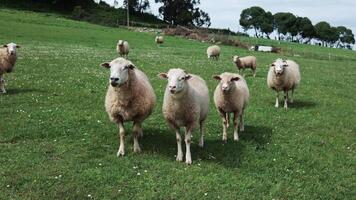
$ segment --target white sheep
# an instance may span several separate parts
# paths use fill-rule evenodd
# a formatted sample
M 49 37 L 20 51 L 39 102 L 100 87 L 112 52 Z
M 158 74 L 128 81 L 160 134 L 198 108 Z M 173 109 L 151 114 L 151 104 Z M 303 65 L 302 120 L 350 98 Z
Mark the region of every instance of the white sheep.
M 213 46 L 209 46 L 207 49 L 207 55 L 208 59 L 211 58 L 215 58 L 217 60 L 219 59 L 220 53 L 221 50 L 219 46 L 215 45 L 211 45 Z
M 190 150 L 191 136 L 194 129 L 199 125 L 201 134 L 198 146 L 203 147 L 204 143 L 204 125 L 209 109 L 209 94 L 208 89 L 204 80 L 198 76 L 186 73 L 183 69 L 177 69 L 171 69 L 166 73 L 160 73 L 159 76 L 164 79 L 168 79 L 168 83 L 165 91 L 162 110 L 164 117 L 170 128 L 175 129 L 178 150 L 176 160 L 181 162 L 183 159 L 183 155 L 181 143 L 180 127 L 185 127 L 185 132 L 186 154 L 185 161 L 187 165 L 192 163 Z
M 125 135 L 124 122 L 133 121 L 133 130 L 134 152 L 140 152 L 141 150 L 138 141 L 139 136 L 142 136 L 142 131 L 141 124 L 151 113 L 154 107 L 156 99 L 153 89 L 146 75 L 135 67 L 133 63 L 128 60 L 119 57 L 110 62 L 102 63 L 101 66 L 110 69 L 110 84 L 107 91 L 105 102 L 105 107 L 111 121 L 112 121 L 118 124 L 120 139 L 120 146 L 116 156 L 125 155 L 124 139 Z
M 235 55 L 234 57 L 233 55 L 233 61 L 238 69 L 239 70 L 239 74 L 241 74 L 241 69 L 243 70 L 242 74 L 244 74 L 244 70 L 247 68 L 251 68 L 253 72 L 253 75 L 255 78 L 256 74 L 256 58 L 255 56 L 251 56 L 241 57 Z
M 0 49 L 0 94 L 5 93 L 6 93 L 5 86 L 5 81 L 3 77 L 4 74 L 6 73 L 10 73 L 12 72 L 16 62 L 17 58 L 17 54 L 16 52 L 17 48 L 20 48 L 20 46 L 14 43 L 8 43 L 10 44 L 6 44 L 1 48 Z
M 290 89 L 292 92 L 290 100 L 291 103 L 293 103 L 293 95 L 294 91 L 299 84 L 301 79 L 299 68 L 298 64 L 291 60 L 283 60 L 279 58 L 272 63 L 269 69 L 267 77 L 267 86 L 276 91 L 276 100 L 275 107 L 278 108 L 279 106 L 279 99 L 278 101 L 280 91 L 284 91 L 284 108 L 288 109 L 287 108 L 287 102 L 289 99 L 288 93 Z
M 249 97 L 249 91 L 248 87 L 244 78 L 238 74 L 235 74 L 226 72 L 219 75 L 212 76 L 213 78 L 220 81 L 215 90 L 214 95 L 214 99 L 215 105 L 222 119 L 223 123 L 223 135 L 222 139 L 225 143 L 227 140 L 227 128 L 229 127 L 229 123 L 230 113 L 233 113 L 234 135 L 234 140 L 238 142 L 238 116 L 240 120 L 240 131 L 244 131 L 244 120 L 243 122 L 244 111 L 248 103 Z
M 127 58 L 129 53 L 129 43 L 127 41 L 119 40 L 117 44 L 117 45 L 116 49 L 118 54 L 123 57 Z
M 156 36 L 155 38 L 155 42 L 158 44 L 163 44 L 164 43 L 164 39 L 163 36 Z

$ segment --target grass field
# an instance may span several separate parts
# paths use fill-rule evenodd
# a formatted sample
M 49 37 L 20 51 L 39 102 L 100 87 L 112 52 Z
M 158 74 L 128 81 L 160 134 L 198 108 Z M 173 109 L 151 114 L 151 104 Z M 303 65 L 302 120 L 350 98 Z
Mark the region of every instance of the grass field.
M 252 52 L 228 46 L 222 46 L 222 59 L 217 62 L 206 60 L 205 50 L 209 44 L 172 37 L 166 37 L 166 43 L 159 47 L 154 43 L 154 35 L 72 21 L 56 16 L 4 9 L 0 9 L 0 27 L 0 43 L 16 42 L 22 46 L 14 73 L 6 75 L 8 94 L 0 96 L 0 199 L 309 199 L 354 199 L 356 195 L 356 156 L 355 151 L 356 137 L 356 96 L 355 91 L 356 71 L 355 52 L 350 51 L 295 44 L 288 46 L 296 51 L 311 52 L 321 56 L 310 56 L 306 53 L 295 57 L 265 53 L 253 53 L 258 59 L 257 77 L 253 78 L 249 70 L 246 77 L 251 96 L 245 119 L 245 132 L 241 134 L 239 142 L 233 142 L 232 129 L 229 130 L 228 143 L 223 145 L 221 141 L 222 127 L 219 117 L 213 105 L 212 93 L 217 83 L 211 76 L 226 71 L 237 72 L 231 61 L 232 54 L 247 55 Z M 144 136 L 141 142 L 142 154 L 133 154 L 131 134 L 127 137 L 125 158 L 117 158 L 118 142 L 118 131 L 116 125 L 110 122 L 104 109 L 104 98 L 108 81 L 109 72 L 98 64 L 116 57 L 115 47 L 117 39 L 127 39 L 132 48 L 129 58 L 150 78 L 158 98 L 154 113 L 144 122 Z M 192 153 L 193 165 L 189 166 L 175 161 L 176 147 L 175 134 L 167 128 L 161 113 L 163 94 L 166 82 L 157 78 L 157 74 L 178 66 L 201 76 L 206 80 L 211 94 L 211 109 L 207 123 L 206 145 L 203 150 L 198 148 L 196 131 L 193 138 Z M 295 95 L 295 101 L 288 110 L 274 108 L 274 93 L 266 87 L 267 65 L 278 57 L 291 58 L 301 65 L 302 82 Z M 335 56 L 327 60 L 329 52 Z M 126 128 L 132 127 L 127 123 Z

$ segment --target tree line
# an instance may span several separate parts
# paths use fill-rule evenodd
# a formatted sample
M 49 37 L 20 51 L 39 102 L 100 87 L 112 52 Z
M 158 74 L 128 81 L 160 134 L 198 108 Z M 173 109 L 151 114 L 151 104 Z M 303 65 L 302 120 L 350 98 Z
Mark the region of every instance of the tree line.
M 264 37 L 269 39 L 272 32 L 276 32 L 278 40 L 283 40 L 309 44 L 312 39 L 319 40 L 321 45 L 330 47 L 345 48 L 352 49 L 351 45 L 355 44 L 354 33 L 353 35 L 352 30 L 342 26 L 333 27 L 328 22 L 322 21 L 314 25 L 312 23 L 310 19 L 306 17 L 300 17 L 288 12 L 278 12 L 273 15 L 270 11 L 265 11 L 262 7 L 255 6 L 245 9 L 241 13 L 239 22 L 245 31 L 253 29 L 255 37 Z

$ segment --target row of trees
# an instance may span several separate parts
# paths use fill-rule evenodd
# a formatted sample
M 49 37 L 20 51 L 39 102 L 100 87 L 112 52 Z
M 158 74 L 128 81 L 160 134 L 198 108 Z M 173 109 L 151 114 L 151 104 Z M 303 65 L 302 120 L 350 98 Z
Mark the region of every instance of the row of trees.
M 264 37 L 269 38 L 271 33 L 275 31 L 279 40 L 283 40 L 294 41 L 302 43 L 309 43 L 313 39 L 319 40 L 323 46 L 326 46 L 342 48 L 351 48 L 351 44 L 355 44 L 354 36 L 351 29 L 349 29 L 343 26 L 333 27 L 328 23 L 324 21 L 318 23 L 314 25 L 312 23 L 307 17 L 300 17 L 288 12 L 278 12 L 273 15 L 271 12 L 267 11 L 260 7 L 254 6 L 255 7 L 248 8 L 242 11 L 239 22 L 245 31 L 253 29 L 256 37 Z
M 156 3 L 160 3 L 163 5 L 159 9 L 159 13 L 163 16 L 163 20 L 172 25 L 197 26 L 202 27 L 200 26 L 205 26 L 209 27 L 211 24 L 209 15 L 198 7 L 200 4 L 200 0 L 155 0 Z M 147 0 L 124 0 L 123 3 L 124 8 L 129 8 L 130 13 L 141 13 L 147 10 L 150 6 L 149 1 Z M 115 2 L 117 6 L 117 1 L 115 1 Z

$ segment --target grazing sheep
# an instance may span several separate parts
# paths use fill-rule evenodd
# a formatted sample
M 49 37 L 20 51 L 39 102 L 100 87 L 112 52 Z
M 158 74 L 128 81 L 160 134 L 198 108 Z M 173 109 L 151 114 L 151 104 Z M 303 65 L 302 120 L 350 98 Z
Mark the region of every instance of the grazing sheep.
M 211 58 L 215 58 L 217 60 L 219 59 L 220 53 L 220 47 L 216 45 L 212 45 L 214 46 L 209 46 L 207 49 L 207 55 L 208 59 Z
M 288 93 L 289 90 L 293 91 L 292 92 L 290 100 L 291 104 L 293 101 L 293 97 L 294 89 L 299 85 L 301 78 L 298 64 L 291 60 L 283 60 L 279 58 L 272 63 L 269 69 L 267 77 L 267 86 L 276 91 L 276 99 L 275 108 L 279 107 L 279 103 L 278 99 L 280 91 L 284 91 L 284 108 L 288 109 L 287 108 L 287 102 L 289 98 Z
M 155 38 L 155 42 L 158 44 L 163 44 L 164 43 L 164 39 L 163 36 L 156 36 Z
M 12 72 L 16 62 L 17 58 L 17 54 L 16 52 L 17 48 L 20 48 L 20 46 L 14 43 L 8 43 L 10 44 L 6 44 L 1 48 L 0 49 L 0 94 L 5 93 L 6 93 L 5 86 L 5 81 L 3 77 L 4 74 L 6 73 L 10 73 Z
M 129 53 L 129 43 L 127 41 L 119 40 L 117 44 L 117 53 L 121 56 L 127 58 Z
M 233 61 L 238 69 L 240 75 L 241 68 L 243 71 L 243 75 L 244 73 L 244 69 L 247 68 L 251 68 L 253 72 L 253 75 L 255 78 L 256 74 L 256 57 L 254 56 L 248 56 L 244 57 L 234 56 L 233 59 Z
M 191 136 L 194 129 L 199 125 L 200 129 L 200 137 L 199 146 L 203 148 L 204 142 L 204 125 L 209 109 L 209 94 L 208 89 L 204 80 L 198 76 L 186 73 L 183 69 L 171 69 L 166 73 L 159 74 L 160 77 L 164 79 L 168 79 L 168 83 L 166 87 L 162 109 L 164 117 L 170 128 L 174 129 L 176 133 L 177 147 L 178 150 L 176 160 L 181 162 L 183 159 L 183 155 L 181 143 L 180 127 L 185 127 L 186 158 L 186 164 L 192 164 L 190 148 Z
M 134 152 L 141 152 L 138 140 L 139 136 L 142 136 L 142 131 L 141 124 L 151 113 L 154 107 L 156 99 L 153 89 L 146 75 L 135 67 L 131 61 L 119 57 L 110 62 L 102 63 L 101 66 L 110 69 L 110 84 L 107 91 L 105 102 L 105 107 L 111 121 L 112 121 L 118 124 L 120 139 L 120 146 L 116 156 L 122 156 L 125 154 L 124 141 L 125 133 L 124 126 L 124 122 L 129 121 L 133 121 L 133 130 Z
M 249 91 L 248 87 L 244 78 L 238 74 L 235 74 L 226 72 L 219 75 L 212 76 L 213 78 L 220 81 L 215 90 L 214 95 L 214 99 L 215 105 L 222 119 L 223 123 L 223 137 L 222 139 L 225 143 L 227 140 L 227 129 L 229 126 L 229 121 L 230 113 L 233 113 L 234 119 L 233 117 L 234 131 L 234 140 L 238 142 L 238 116 L 240 119 L 240 131 L 244 131 L 244 123 L 243 119 L 244 111 L 248 103 L 249 97 Z

